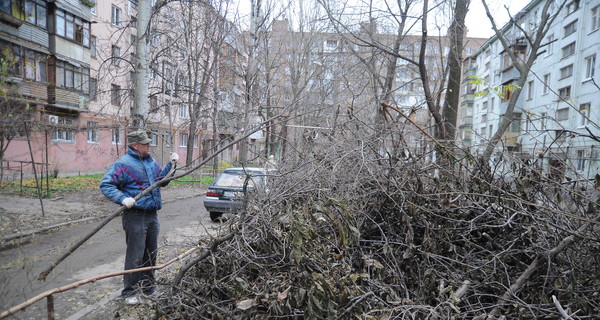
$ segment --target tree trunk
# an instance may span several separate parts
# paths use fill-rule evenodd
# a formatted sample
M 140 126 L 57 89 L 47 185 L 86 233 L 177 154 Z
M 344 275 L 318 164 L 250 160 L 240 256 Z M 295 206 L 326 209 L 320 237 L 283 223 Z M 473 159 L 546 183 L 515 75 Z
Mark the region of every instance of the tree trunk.
M 469 8 L 470 0 L 457 0 L 454 9 L 454 18 L 451 26 L 449 32 L 450 41 L 451 45 L 448 60 L 448 66 L 449 72 L 446 96 L 443 109 L 443 116 L 446 127 L 446 139 L 451 140 L 455 139 L 457 123 L 457 115 L 460 93 L 462 66 L 462 60 L 463 42 L 465 30 L 465 18 Z
M 149 67 L 148 52 L 149 34 L 148 30 L 150 22 L 151 12 L 151 1 L 140 1 L 138 5 L 137 21 L 138 19 L 136 53 L 135 76 L 135 82 L 134 103 L 132 107 L 131 114 L 134 128 L 145 128 L 148 114 L 148 107 L 147 103 L 148 95 L 148 71 Z

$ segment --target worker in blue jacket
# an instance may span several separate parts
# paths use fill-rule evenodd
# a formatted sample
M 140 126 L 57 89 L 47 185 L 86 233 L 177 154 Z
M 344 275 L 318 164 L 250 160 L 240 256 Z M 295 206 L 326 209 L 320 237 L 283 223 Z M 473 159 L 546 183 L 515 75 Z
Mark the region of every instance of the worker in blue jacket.
M 145 189 L 164 178 L 179 159 L 178 153 L 171 153 L 170 161 L 163 169 L 149 154 L 149 144 L 151 140 L 144 130 L 137 130 L 128 134 L 128 146 L 127 153 L 115 161 L 104 175 L 100 185 L 101 192 L 112 201 L 125 207 L 122 217 L 122 221 L 127 246 L 125 261 L 125 270 L 155 266 L 157 258 L 159 227 L 157 212 L 162 206 L 160 187 L 157 187 L 137 200 L 133 199 Z M 124 274 L 124 288 L 121 292 L 126 304 L 139 304 L 139 294 L 153 295 L 156 290 L 154 270 Z M 165 187 L 168 182 L 160 186 Z

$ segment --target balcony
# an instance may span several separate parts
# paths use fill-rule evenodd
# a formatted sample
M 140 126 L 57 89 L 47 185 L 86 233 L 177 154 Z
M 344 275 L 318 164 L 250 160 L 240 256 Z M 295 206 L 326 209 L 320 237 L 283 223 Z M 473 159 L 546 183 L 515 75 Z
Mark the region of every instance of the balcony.
M 518 143 L 518 137 L 520 136 L 520 132 L 506 132 L 502 135 L 501 139 L 506 147 L 517 147 L 521 144 Z

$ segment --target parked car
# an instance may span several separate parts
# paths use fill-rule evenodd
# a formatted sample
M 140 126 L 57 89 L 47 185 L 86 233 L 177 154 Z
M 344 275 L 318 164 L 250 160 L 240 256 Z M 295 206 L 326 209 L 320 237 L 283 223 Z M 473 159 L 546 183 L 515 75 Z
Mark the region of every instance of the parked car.
M 238 213 L 242 207 L 242 201 L 244 197 L 243 187 L 247 176 L 250 176 L 247 187 L 246 192 L 251 192 L 259 190 L 267 191 L 267 178 L 268 174 L 272 174 L 275 170 L 271 169 L 245 167 L 247 168 L 234 168 L 226 169 L 219 175 L 208 189 L 204 201 L 204 206 L 209 213 L 212 221 L 219 221 L 224 213 Z

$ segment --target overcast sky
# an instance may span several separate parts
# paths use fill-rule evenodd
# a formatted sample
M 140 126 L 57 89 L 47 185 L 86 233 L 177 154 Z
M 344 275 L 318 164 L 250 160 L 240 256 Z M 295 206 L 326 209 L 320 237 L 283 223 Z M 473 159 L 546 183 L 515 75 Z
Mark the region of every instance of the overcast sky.
M 488 18 L 485 13 L 485 10 L 480 0 L 471 0 L 469 11 L 466 18 L 466 23 L 468 30 L 468 36 L 473 37 L 490 38 L 494 33 Z M 509 17 L 504 7 L 505 5 L 509 7 L 510 14 L 514 16 L 517 13 L 526 5 L 531 1 L 528 0 L 487 0 L 487 3 L 498 27 L 501 27 L 508 22 Z

